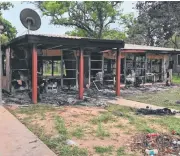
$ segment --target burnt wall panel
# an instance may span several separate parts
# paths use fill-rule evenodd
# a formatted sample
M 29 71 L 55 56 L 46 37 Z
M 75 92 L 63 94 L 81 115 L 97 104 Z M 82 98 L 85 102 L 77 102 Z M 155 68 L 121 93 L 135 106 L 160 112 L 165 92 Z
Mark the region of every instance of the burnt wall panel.
M 2 88 L 8 91 L 10 91 L 10 87 L 11 77 L 10 62 L 10 48 L 8 48 L 5 50 L 6 60 L 6 76 L 3 76 L 2 79 Z
M 66 74 L 65 78 L 75 78 L 76 76 L 76 72 L 75 72 L 72 70 L 69 69 L 76 69 L 76 59 L 73 52 L 69 51 L 63 51 L 63 58 L 65 65 L 66 70 Z

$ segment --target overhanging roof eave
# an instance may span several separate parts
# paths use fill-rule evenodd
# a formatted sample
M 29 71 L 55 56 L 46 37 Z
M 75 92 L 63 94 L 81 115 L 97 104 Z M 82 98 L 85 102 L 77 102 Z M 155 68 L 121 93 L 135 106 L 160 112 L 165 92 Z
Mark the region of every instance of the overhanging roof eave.
M 45 44 L 54 45 L 58 45 L 70 46 L 75 47 L 73 46 L 84 47 L 90 47 L 107 48 L 123 48 L 124 46 L 124 41 L 118 40 L 111 40 L 93 39 L 83 38 L 79 39 L 73 38 L 53 37 L 43 36 L 27 34 L 22 36 L 21 36 L 14 39 L 6 45 L 15 45 L 19 43 L 23 44 L 42 44 L 47 45 Z

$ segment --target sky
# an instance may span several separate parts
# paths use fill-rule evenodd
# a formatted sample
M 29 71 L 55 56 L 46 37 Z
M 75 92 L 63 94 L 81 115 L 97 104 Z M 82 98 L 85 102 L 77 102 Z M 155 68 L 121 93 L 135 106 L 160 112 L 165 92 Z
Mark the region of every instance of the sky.
M 40 16 L 42 21 L 41 20 L 41 25 L 40 29 L 32 33 L 43 34 L 57 34 L 61 35 L 66 34 L 64 33 L 73 29 L 71 28 L 70 28 L 62 26 L 54 26 L 48 23 L 50 22 L 50 21 L 48 17 L 46 17 L 42 16 L 41 12 L 32 4 L 30 4 L 26 2 L 16 1 L 11 2 L 14 4 L 14 8 L 9 9 L 11 10 L 3 11 L 3 17 L 10 22 L 11 22 L 12 25 L 15 26 L 18 32 L 17 36 L 19 36 L 23 35 L 27 33 L 27 29 L 22 25 L 19 17 L 20 15 L 21 10 L 22 10 L 25 8 L 30 8 L 36 10 Z M 122 5 L 123 12 L 125 13 L 129 13 L 134 12 L 136 16 L 137 13 L 133 8 L 135 4 L 135 1 L 125 1 Z M 112 26 L 115 27 L 117 27 L 116 24 Z

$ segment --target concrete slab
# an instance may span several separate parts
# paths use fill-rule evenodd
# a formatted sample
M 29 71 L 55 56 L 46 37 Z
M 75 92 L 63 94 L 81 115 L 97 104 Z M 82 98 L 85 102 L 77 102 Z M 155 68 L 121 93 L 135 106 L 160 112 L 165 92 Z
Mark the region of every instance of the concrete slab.
M 54 153 L 40 140 L 20 122 L 8 111 L 2 106 L 0 106 L 0 156 L 56 156 L 56 154 Z

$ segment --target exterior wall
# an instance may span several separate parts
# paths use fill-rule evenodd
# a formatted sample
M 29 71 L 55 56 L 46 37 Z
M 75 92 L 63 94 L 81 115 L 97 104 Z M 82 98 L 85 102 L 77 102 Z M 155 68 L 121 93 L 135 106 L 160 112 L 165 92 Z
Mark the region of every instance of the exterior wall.
M 2 76 L 2 88 L 8 91 L 10 91 L 10 87 L 11 77 L 10 62 L 10 48 L 6 49 L 6 53 L 5 51 L 6 57 L 6 76 Z

